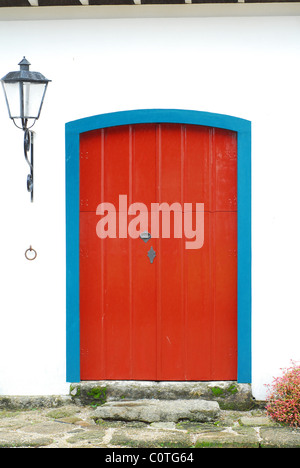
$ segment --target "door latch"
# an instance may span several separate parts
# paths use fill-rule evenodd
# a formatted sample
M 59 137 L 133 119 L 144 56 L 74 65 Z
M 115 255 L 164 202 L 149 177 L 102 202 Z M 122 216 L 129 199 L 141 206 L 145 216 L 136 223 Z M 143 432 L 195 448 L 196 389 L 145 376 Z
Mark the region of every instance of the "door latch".
M 151 239 L 151 234 L 148 232 L 145 231 L 140 234 L 140 238 L 146 243 Z

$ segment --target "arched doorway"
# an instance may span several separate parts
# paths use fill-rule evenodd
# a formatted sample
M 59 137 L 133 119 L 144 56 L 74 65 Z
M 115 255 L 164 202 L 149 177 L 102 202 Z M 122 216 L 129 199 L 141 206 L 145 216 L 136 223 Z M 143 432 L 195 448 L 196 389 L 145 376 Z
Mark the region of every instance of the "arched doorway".
M 241 336 L 250 336 L 249 302 L 250 298 L 249 280 L 250 259 L 243 258 L 250 246 L 243 234 L 244 249 L 238 252 L 238 234 L 249 229 L 249 212 L 239 203 L 249 199 L 249 193 L 240 196 L 239 180 L 251 177 L 245 171 L 249 157 L 250 122 L 223 116 L 185 111 L 133 111 L 95 117 L 67 125 L 67 191 L 69 204 L 77 221 L 76 240 L 78 251 L 76 255 L 77 291 L 68 290 L 69 304 L 77 300 L 73 324 L 68 313 L 69 346 L 73 341 L 73 364 L 69 362 L 69 370 L 76 360 L 77 380 L 230 380 L 249 381 L 251 357 L 249 340 L 241 342 Z M 164 236 L 160 228 L 158 235 L 153 235 L 153 226 L 140 230 L 152 236 L 147 240 L 130 233 L 130 221 L 135 222 L 135 233 L 140 228 L 136 203 L 141 203 L 151 219 L 152 203 L 175 209 L 169 212 L 170 232 Z M 77 163 L 77 215 L 70 190 L 76 182 L 70 182 L 71 168 L 68 162 L 76 155 Z M 113 207 L 110 226 L 105 212 L 103 202 Z M 238 276 L 239 256 L 244 265 L 244 279 Z M 175 233 L 181 208 L 181 235 Z M 194 238 L 186 236 L 188 229 L 184 221 L 191 220 L 190 231 Z M 237 294 L 239 282 L 239 293 L 248 292 L 243 298 L 243 308 Z M 238 206 L 245 222 L 238 226 Z M 73 222 L 68 211 L 67 229 Z M 112 227 L 111 236 L 102 233 Z M 75 285 L 73 271 L 68 278 Z M 121 225 L 126 211 L 127 224 Z M 201 243 L 195 248 L 197 234 Z M 77 328 L 76 335 L 71 333 L 72 326 Z M 199 233 L 195 226 L 199 216 Z M 71 239 L 74 254 L 75 241 Z

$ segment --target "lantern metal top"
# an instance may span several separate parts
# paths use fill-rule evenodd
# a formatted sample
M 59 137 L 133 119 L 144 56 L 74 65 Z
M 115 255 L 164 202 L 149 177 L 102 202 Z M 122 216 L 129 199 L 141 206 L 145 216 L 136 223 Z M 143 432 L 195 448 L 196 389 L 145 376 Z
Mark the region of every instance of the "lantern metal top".
M 51 82 L 45 76 L 38 72 L 30 71 L 29 68 L 31 64 L 28 60 L 24 57 L 19 64 L 21 70 L 10 72 L 1 79 L 4 83 L 30 82 L 35 83 L 43 83 L 45 84 Z

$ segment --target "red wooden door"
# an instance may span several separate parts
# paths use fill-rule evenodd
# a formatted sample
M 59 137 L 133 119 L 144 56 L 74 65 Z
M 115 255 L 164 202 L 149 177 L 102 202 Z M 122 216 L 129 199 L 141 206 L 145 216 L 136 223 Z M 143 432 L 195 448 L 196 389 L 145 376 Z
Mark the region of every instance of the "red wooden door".
M 235 132 L 219 129 L 190 125 L 168 124 L 146 124 L 107 128 L 82 134 L 80 144 L 80 312 L 81 380 L 236 380 L 237 376 L 237 144 Z M 153 203 L 178 203 L 183 207 L 185 203 L 191 203 L 193 223 L 195 227 L 197 203 L 204 203 L 204 245 L 200 248 L 186 248 L 187 237 L 174 237 L 175 215 L 170 216 L 170 238 L 161 235 L 146 242 L 139 237 L 131 238 L 118 221 L 127 215 L 128 223 L 137 218 L 125 212 L 135 202 L 143 203 L 149 215 Z M 115 207 L 116 235 L 100 239 L 96 230 L 101 217 L 96 211 L 99 203 L 110 203 Z M 127 206 L 119 204 L 119 195 L 127 195 Z M 151 263 L 147 253 L 152 248 L 157 255 Z M 151 222 L 147 231 L 151 234 Z

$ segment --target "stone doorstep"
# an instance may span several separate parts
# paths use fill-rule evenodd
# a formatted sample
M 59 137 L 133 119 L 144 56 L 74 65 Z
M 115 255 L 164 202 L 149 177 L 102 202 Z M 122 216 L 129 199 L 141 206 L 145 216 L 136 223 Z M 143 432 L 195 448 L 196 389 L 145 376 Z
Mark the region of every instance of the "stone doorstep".
M 220 415 L 220 408 L 218 403 L 214 401 L 198 400 L 145 400 L 109 402 L 95 409 L 94 417 L 104 420 L 131 421 L 137 421 L 146 423 L 163 422 L 171 422 L 188 421 L 205 423 L 215 421 Z
M 179 382 L 131 381 L 87 381 L 85 382 L 75 383 L 70 385 L 70 395 L 75 402 L 84 405 L 93 405 L 98 406 L 108 402 L 116 401 L 153 400 L 200 400 L 214 401 L 218 403 L 221 409 L 246 411 L 253 408 L 264 406 L 264 402 L 258 402 L 253 398 L 250 384 L 239 384 L 234 381 L 192 382 Z
M 213 401 L 217 402 L 222 410 L 232 410 L 247 411 L 254 408 L 264 408 L 265 402 L 256 401 L 252 396 L 251 388 L 251 384 L 239 384 L 233 381 L 219 382 L 215 381 L 211 382 L 161 382 L 139 381 L 88 381 L 84 382 L 76 383 L 70 385 L 70 395 L 30 396 L 0 396 L 0 409 L 9 409 L 14 410 L 18 409 L 47 408 L 54 408 L 73 403 L 84 406 L 92 406 L 96 407 L 102 405 L 107 402 L 120 401 L 149 400 L 200 400 Z

